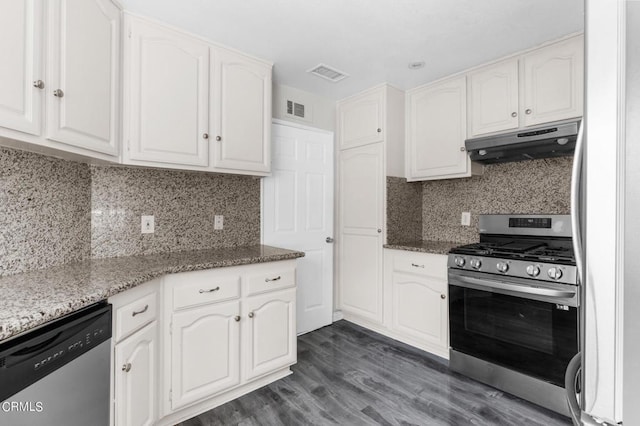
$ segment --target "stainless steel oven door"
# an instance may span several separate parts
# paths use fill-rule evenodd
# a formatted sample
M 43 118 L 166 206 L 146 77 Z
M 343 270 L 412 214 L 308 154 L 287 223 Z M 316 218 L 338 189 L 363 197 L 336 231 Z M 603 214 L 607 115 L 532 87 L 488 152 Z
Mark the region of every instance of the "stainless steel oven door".
M 451 349 L 508 368 L 562 387 L 564 383 L 564 373 L 569 362 L 578 350 L 578 337 L 577 286 L 541 282 L 466 271 L 462 273 L 456 270 L 449 269 L 449 308 Z

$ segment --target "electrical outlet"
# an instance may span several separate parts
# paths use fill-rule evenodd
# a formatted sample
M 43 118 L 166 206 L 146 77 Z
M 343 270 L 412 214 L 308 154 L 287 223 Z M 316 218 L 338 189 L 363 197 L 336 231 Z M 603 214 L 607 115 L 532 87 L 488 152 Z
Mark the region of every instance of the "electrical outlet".
M 470 216 L 470 212 L 462 212 L 461 217 L 461 225 L 464 226 L 470 226 L 471 217 Z
M 154 233 L 155 229 L 154 216 L 152 215 L 148 216 L 145 215 L 141 216 L 141 233 L 145 234 L 148 233 Z
M 224 216 L 222 215 L 215 215 L 214 218 L 214 230 L 222 230 L 224 225 Z

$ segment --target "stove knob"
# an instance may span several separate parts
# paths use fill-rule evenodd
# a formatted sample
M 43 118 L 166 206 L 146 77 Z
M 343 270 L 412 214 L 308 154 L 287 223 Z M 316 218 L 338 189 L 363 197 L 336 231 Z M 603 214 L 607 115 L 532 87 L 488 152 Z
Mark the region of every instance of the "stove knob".
M 481 261 L 478 259 L 471 259 L 470 264 L 472 268 L 476 269 L 480 269 L 481 265 Z
M 548 270 L 548 274 L 549 278 L 556 280 L 560 279 L 561 278 L 563 274 L 561 269 L 556 267 L 553 267 Z
M 455 257 L 454 261 L 457 266 L 459 267 L 463 267 L 465 264 L 465 259 L 462 257 Z
M 508 272 L 509 266 L 507 263 L 503 262 L 499 262 L 496 266 L 498 271 L 504 273 Z
M 526 272 L 527 274 L 532 277 L 537 277 L 540 273 L 540 268 L 537 266 L 533 265 L 529 265 L 528 267 L 527 265 Z

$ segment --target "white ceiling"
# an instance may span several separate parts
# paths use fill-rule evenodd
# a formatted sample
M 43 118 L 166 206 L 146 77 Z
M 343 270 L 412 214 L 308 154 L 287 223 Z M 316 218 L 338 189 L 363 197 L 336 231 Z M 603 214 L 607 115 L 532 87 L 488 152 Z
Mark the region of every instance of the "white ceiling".
M 339 99 L 382 82 L 387 82 L 401 89 L 407 89 L 570 33 L 583 31 L 584 11 L 583 0 L 187 0 L 123 0 L 125 9 L 171 24 L 223 44 L 274 62 L 274 81 L 333 99 Z M 351 76 L 335 84 L 305 72 L 319 63 L 326 63 Z M 408 70 L 408 62 L 423 61 L 427 64 L 422 70 Z

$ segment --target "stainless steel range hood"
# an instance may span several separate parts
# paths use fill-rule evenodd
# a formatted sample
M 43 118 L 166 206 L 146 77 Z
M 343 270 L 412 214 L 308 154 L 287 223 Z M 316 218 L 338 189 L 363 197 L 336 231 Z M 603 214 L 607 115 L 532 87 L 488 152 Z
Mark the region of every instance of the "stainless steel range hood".
M 522 129 L 512 132 L 476 138 L 468 139 L 465 142 L 466 149 L 472 161 L 488 164 L 495 163 L 572 155 L 574 151 L 581 118 L 552 123 L 538 127 Z

